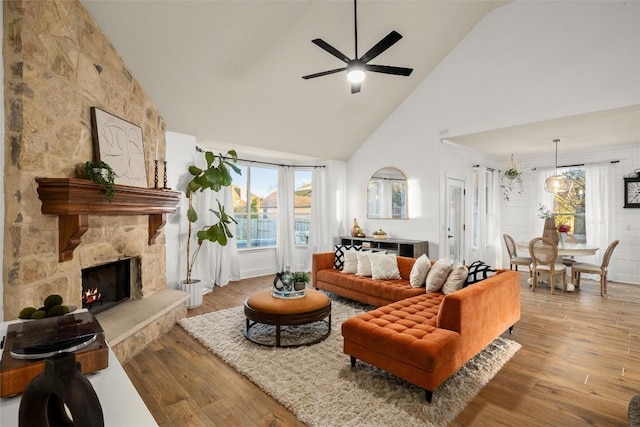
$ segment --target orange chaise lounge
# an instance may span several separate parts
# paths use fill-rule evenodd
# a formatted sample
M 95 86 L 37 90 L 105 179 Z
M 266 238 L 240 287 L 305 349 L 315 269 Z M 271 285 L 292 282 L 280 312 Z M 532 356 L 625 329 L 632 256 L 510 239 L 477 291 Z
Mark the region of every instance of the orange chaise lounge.
M 431 401 L 433 391 L 468 361 L 500 335 L 511 328 L 520 318 L 520 274 L 509 270 L 498 270 L 496 275 L 447 295 L 441 292 L 425 293 L 424 287 L 419 295 L 407 297 L 346 320 L 342 325 L 342 333 L 344 340 L 344 353 L 351 356 L 351 363 L 354 367 L 357 359 L 375 366 L 425 389 L 427 401 Z M 383 282 L 371 286 L 372 279 L 342 273 L 332 268 L 333 253 L 314 254 L 313 280 L 314 286 L 354 299 L 366 289 L 368 293 L 382 293 L 388 297 L 393 294 L 401 295 L 404 280 L 410 289 L 408 278 L 414 258 L 397 257 L 402 280 L 387 281 L 394 291 L 384 288 Z M 365 302 L 369 304 L 375 296 L 368 295 Z M 341 288 L 353 286 L 357 292 Z

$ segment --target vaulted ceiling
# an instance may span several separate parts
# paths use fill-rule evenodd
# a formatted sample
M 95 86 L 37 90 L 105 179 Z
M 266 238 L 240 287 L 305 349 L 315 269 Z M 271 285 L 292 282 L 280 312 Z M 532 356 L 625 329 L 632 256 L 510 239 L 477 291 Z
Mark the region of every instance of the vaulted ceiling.
M 249 146 L 323 159 L 347 159 L 486 14 L 506 1 L 358 1 L 358 53 L 362 54 L 394 29 L 404 37 L 370 63 L 414 68 L 409 78 L 369 72 L 359 94 L 352 94 L 344 72 L 304 81 L 301 76 L 345 66 L 342 62 L 312 43 L 311 39 L 320 38 L 350 57 L 354 57 L 354 11 L 352 1 L 218 1 L 91 1 L 82 3 L 110 40 L 166 120 L 169 130 L 196 136 L 199 142 L 216 142 Z

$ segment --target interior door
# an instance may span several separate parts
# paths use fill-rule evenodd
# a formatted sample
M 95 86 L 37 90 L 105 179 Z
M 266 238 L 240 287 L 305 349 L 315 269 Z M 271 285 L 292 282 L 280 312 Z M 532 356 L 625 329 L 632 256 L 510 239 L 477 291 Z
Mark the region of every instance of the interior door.
M 464 180 L 457 179 L 448 177 L 446 188 L 446 241 L 446 253 L 450 261 L 458 260 L 464 264 L 464 243 L 465 229 L 464 218 L 465 206 L 464 202 L 465 196 L 465 184 Z

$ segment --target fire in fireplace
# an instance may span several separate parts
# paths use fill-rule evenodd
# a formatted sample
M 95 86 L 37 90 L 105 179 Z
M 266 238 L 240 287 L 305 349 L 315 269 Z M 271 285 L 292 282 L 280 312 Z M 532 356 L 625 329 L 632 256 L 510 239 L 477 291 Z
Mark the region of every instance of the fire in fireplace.
M 91 312 L 95 314 L 113 307 L 118 304 L 127 300 L 131 297 L 132 274 L 131 262 L 133 258 L 128 258 L 110 263 L 87 268 L 82 270 L 82 300 L 83 308 L 87 308 Z

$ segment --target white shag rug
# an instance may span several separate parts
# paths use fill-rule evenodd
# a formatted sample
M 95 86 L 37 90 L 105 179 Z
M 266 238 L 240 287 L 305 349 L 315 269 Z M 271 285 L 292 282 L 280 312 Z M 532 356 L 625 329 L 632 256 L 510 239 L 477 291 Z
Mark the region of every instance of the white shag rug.
M 293 348 L 274 348 L 257 345 L 246 339 L 243 334 L 245 319 L 242 307 L 236 307 L 180 320 L 179 324 L 198 341 L 296 415 L 298 419 L 310 426 L 444 426 L 448 425 L 521 347 L 519 343 L 499 337 L 434 391 L 432 403 L 427 403 L 424 390 L 361 361 L 357 361 L 355 369 L 350 366 L 350 357 L 343 353 L 340 326 L 344 320 L 370 308 L 343 299 L 332 300 L 332 332 L 326 340 L 310 346 Z M 326 327 L 313 324 L 307 327 L 283 327 L 282 338 L 284 345 L 299 333 L 323 333 Z M 256 325 L 255 333 L 272 333 L 272 327 Z

